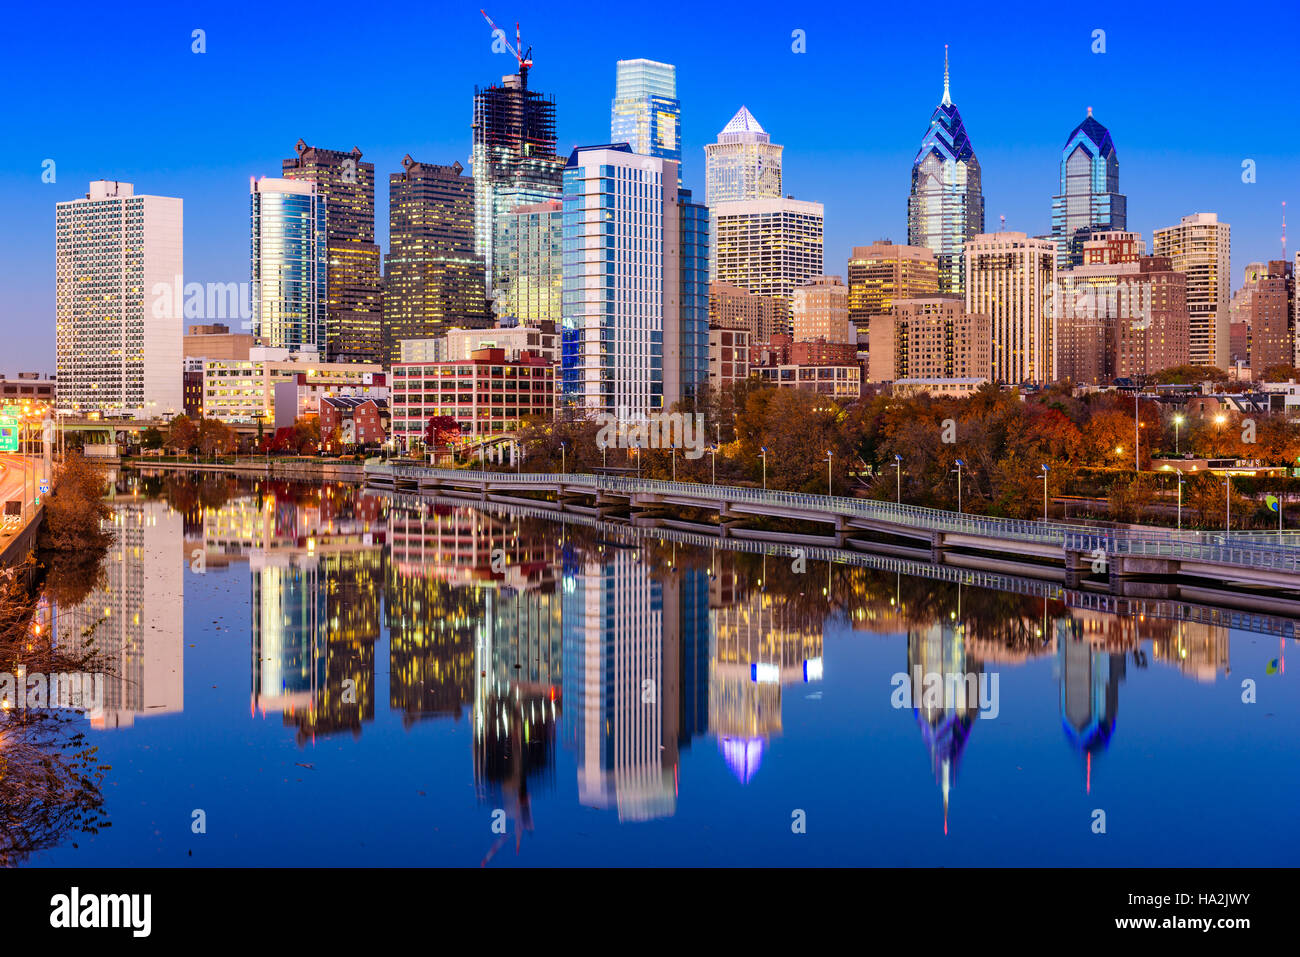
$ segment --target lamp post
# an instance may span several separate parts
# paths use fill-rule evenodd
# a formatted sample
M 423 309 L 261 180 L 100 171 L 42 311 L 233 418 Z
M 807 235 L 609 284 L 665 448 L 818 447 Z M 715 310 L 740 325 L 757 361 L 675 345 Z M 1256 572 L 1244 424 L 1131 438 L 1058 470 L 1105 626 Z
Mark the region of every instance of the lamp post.
M 1221 453 L 1221 439 L 1222 427 L 1226 420 L 1226 415 L 1220 414 L 1215 416 L 1216 430 L 1215 452 L 1217 458 Z
M 766 447 L 761 447 L 762 467 L 762 486 L 763 490 L 766 490 L 766 461 L 767 451 Z
M 956 459 L 955 462 L 956 467 L 953 471 L 957 473 L 958 499 L 958 511 L 960 515 L 962 511 L 962 467 L 964 463 L 961 459 Z
M 676 454 L 675 456 L 676 447 L 675 445 L 670 447 L 672 481 L 676 482 L 677 479 L 676 474 Z
M 1175 430 L 1175 452 L 1176 456 L 1180 455 L 1179 446 L 1179 429 L 1185 418 L 1180 414 L 1176 414 L 1173 418 L 1173 422 Z
M 1180 468 L 1178 472 L 1177 507 L 1177 530 L 1181 531 L 1181 517 L 1182 489 L 1184 482 L 1184 475 Z
M 607 445 L 602 444 L 601 448 L 602 454 L 602 473 L 606 473 L 607 451 Z
M 567 442 L 563 441 L 560 443 L 562 455 L 562 474 L 567 474 Z
M 829 450 L 826 453 L 828 465 L 828 497 L 833 496 L 833 470 L 833 452 Z
M 1140 472 L 1140 441 L 1139 424 L 1140 420 L 1139 413 L 1139 393 L 1136 389 L 1134 394 L 1135 402 L 1135 472 Z
M 1043 518 L 1044 522 L 1048 522 L 1048 478 L 1049 468 L 1046 464 L 1042 464 L 1041 467 L 1043 483 Z
M 1225 472 L 1225 534 L 1230 533 L 1230 501 L 1231 479 L 1230 473 Z
M 710 452 L 712 459 L 712 476 L 711 483 L 716 486 L 716 456 L 718 449 L 717 444 L 710 447 Z
M 894 466 L 896 470 L 896 503 L 901 505 L 901 454 L 894 453 Z

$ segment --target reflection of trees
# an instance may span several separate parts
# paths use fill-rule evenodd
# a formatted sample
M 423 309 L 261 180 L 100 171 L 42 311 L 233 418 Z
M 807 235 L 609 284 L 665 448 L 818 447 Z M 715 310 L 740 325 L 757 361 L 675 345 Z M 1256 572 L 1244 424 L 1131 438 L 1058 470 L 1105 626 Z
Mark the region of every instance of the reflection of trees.
M 16 708 L 0 711 L 0 866 L 13 866 L 42 851 L 57 847 L 73 834 L 96 833 L 108 823 L 102 812 L 101 782 L 109 766 L 101 764 L 81 729 L 80 716 L 61 710 Z M 51 630 L 37 618 L 37 600 L 28 586 L 33 568 L 30 564 L 8 579 L 0 590 L 0 672 L 33 676 L 102 670 L 98 653 L 92 649 L 76 657 L 55 646 Z M 23 687 L 15 687 L 16 696 L 25 693 Z

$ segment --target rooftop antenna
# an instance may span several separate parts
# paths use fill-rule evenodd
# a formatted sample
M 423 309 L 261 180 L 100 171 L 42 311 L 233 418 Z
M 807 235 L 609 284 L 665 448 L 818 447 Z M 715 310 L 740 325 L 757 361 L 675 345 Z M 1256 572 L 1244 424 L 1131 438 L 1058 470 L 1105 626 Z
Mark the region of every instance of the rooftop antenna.
M 949 86 L 949 78 L 948 43 L 943 46 L 945 51 L 944 60 L 944 87 L 941 105 L 946 106 L 951 106 Z
M 1001 214 L 999 218 L 1000 218 L 1000 231 L 1005 231 L 1005 214 Z
M 1282 200 L 1282 230 L 1281 239 L 1282 259 L 1285 261 L 1287 257 L 1286 229 L 1285 211 L 1286 202 Z

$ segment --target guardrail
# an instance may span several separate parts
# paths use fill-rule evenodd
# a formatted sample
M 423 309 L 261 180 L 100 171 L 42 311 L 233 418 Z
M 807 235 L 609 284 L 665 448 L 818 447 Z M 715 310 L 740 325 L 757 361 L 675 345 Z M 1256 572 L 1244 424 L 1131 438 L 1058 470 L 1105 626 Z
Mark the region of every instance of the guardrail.
M 577 473 L 518 473 L 367 464 L 366 474 L 391 474 L 394 478 L 429 479 L 448 484 L 492 484 L 541 488 L 578 487 L 628 494 L 644 494 L 700 500 L 704 503 L 749 504 L 877 521 L 914 529 L 1052 546 L 1093 555 L 1190 560 L 1300 574 L 1300 543 L 1271 541 L 1259 533 L 1237 533 L 1151 529 L 1105 529 L 1087 525 L 991 517 L 874 500 L 722 485 L 713 485 Z

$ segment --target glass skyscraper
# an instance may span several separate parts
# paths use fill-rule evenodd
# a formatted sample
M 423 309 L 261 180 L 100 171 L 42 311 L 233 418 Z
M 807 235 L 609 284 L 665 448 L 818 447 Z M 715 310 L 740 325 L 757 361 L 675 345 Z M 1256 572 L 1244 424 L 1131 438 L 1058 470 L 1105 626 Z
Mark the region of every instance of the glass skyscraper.
M 770 136 L 743 105 L 721 131 L 715 143 L 706 144 L 706 204 L 711 208 L 721 202 L 768 198 L 780 198 L 782 194 L 782 146 L 771 142 Z
M 618 60 L 616 78 L 616 91 L 611 110 L 611 143 L 628 143 L 634 153 L 681 162 L 680 122 L 681 108 L 676 93 L 675 66 L 646 59 Z
M 252 330 L 259 346 L 325 353 L 327 340 L 327 240 L 326 203 L 312 181 L 265 178 L 250 181 L 251 265 Z
M 1063 149 L 1060 167 L 1060 194 L 1052 199 L 1052 236 L 1058 247 L 1057 264 L 1061 270 L 1083 264 L 1083 243 L 1095 232 L 1114 232 L 1127 230 L 1126 197 L 1119 192 L 1119 164 L 1110 132 L 1093 118 L 1090 106 L 1087 117 L 1071 133 Z
M 944 87 L 942 100 L 935 110 L 912 167 L 908 212 L 908 245 L 929 248 L 935 252 L 939 268 L 939 292 L 958 294 L 963 293 L 965 277 L 964 250 L 967 241 L 984 231 L 984 199 L 981 187 L 981 170 L 959 112 L 950 97 L 947 50 L 945 46 Z

